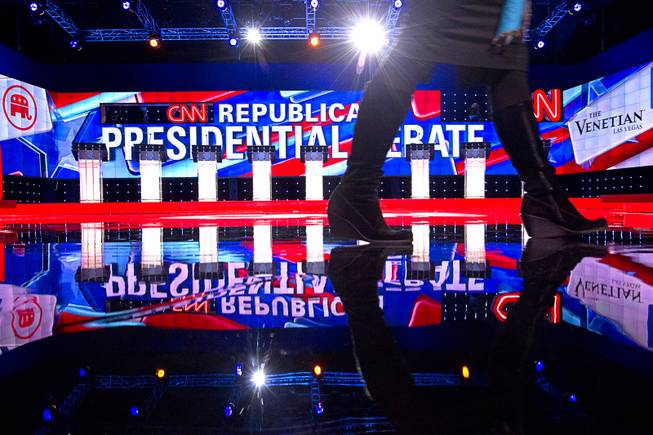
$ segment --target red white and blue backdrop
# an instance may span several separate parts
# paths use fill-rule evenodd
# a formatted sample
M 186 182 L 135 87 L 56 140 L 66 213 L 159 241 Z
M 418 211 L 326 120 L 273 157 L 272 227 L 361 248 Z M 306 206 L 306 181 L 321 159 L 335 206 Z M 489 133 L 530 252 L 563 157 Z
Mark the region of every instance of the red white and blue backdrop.
M 217 170 L 220 177 L 250 176 L 251 168 L 245 153 L 246 144 L 273 144 L 277 149 L 277 159 L 272 168 L 272 176 L 303 176 L 305 167 L 298 159 L 298 145 L 328 145 L 330 158 L 325 167 L 325 175 L 339 175 L 344 172 L 362 92 L 321 90 L 303 91 L 243 91 L 58 93 L 44 90 L 5 76 L 0 76 L 0 96 L 3 100 L 0 115 L 0 140 L 3 174 L 60 178 L 77 178 L 79 172 L 71 151 L 72 140 L 105 143 L 114 159 L 104 164 L 104 178 L 139 177 L 139 165 L 132 158 L 132 147 L 140 143 L 163 143 L 167 150 L 167 160 L 163 165 L 163 177 L 195 177 L 197 172 L 189 151 L 194 144 L 221 144 L 225 158 Z M 534 110 L 542 120 L 540 127 L 543 138 L 551 140 L 550 160 L 561 174 L 653 165 L 653 133 L 652 62 L 564 90 L 537 91 L 534 95 Z M 487 95 L 481 90 L 420 90 L 415 93 L 411 108 L 395 139 L 384 168 L 386 175 L 410 175 L 410 164 L 402 157 L 405 143 L 436 143 L 436 152 L 430 168 L 433 175 L 462 174 L 463 166 L 458 154 L 462 142 L 479 140 L 492 142 L 492 149 L 487 164 L 489 174 L 515 174 L 514 170 L 501 146 L 487 112 Z M 110 117 L 102 117 L 102 106 L 107 104 L 136 104 L 143 108 L 159 107 L 165 118 L 148 119 L 146 115 L 139 123 L 112 123 Z

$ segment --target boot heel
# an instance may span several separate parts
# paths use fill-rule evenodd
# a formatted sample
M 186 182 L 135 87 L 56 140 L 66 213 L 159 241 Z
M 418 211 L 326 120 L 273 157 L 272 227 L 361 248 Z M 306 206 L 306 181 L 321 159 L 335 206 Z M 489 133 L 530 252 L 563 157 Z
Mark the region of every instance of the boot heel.
M 528 235 L 533 238 L 554 238 L 571 236 L 575 234 L 569 231 L 557 224 L 545 218 L 526 214 L 522 214 L 521 217 L 525 228 Z
M 347 239 L 364 240 L 364 238 L 348 220 L 338 215 L 332 213 L 328 213 L 328 219 L 330 228 L 333 235 Z

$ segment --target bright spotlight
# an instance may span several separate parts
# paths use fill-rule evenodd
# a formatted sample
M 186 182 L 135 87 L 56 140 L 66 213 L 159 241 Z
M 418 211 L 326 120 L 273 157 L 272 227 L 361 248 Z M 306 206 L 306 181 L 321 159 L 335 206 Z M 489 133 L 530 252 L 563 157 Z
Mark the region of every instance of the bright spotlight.
M 371 19 L 365 19 L 357 24 L 353 29 L 350 35 L 351 40 L 362 53 L 371 54 L 378 52 L 384 45 L 387 38 L 386 33 L 382 25 L 378 22 Z
M 310 5 L 313 9 L 317 9 L 319 5 L 319 1 L 317 0 L 311 0 Z
M 537 48 L 540 49 L 544 47 L 545 46 L 545 42 L 543 40 L 539 40 L 536 45 Z
M 536 372 L 541 373 L 544 369 L 544 363 L 541 361 L 536 361 L 535 366 Z
M 310 47 L 316 48 L 320 46 L 320 37 L 319 33 L 315 32 L 314 32 L 310 34 L 308 39 L 308 43 Z
M 262 38 L 262 36 L 259 29 L 257 28 L 248 28 L 246 34 L 246 40 L 251 43 L 253 44 L 257 44 L 261 42 Z
M 158 379 L 161 379 L 165 377 L 166 373 L 164 369 L 160 368 L 156 370 L 155 374 Z
M 134 417 L 137 417 L 140 413 L 140 411 L 138 407 L 136 406 L 131 406 L 130 409 L 130 415 Z
M 461 371 L 462 378 L 468 380 L 470 377 L 470 370 L 468 366 L 467 365 L 463 365 Z
M 243 366 L 239 363 L 236 364 L 235 372 L 237 376 L 242 376 L 243 372 L 242 367 Z
M 580 12 L 582 8 L 582 4 L 580 3 L 575 3 L 573 6 L 573 10 L 576 12 Z
M 238 40 L 237 38 L 232 36 L 229 40 L 229 45 L 232 47 L 237 47 L 238 45 Z
M 322 367 L 319 365 L 315 365 L 313 369 L 313 373 L 315 377 L 319 377 L 322 375 L 323 371 Z
M 225 417 L 229 418 L 229 417 L 233 416 L 234 410 L 235 407 L 233 403 L 228 403 L 225 407 L 224 409 L 224 413 Z
M 401 0 L 395 0 L 393 4 L 394 8 L 396 9 L 400 9 L 403 5 L 403 1 Z
M 123 1 L 122 4 L 122 8 L 125 10 L 130 10 L 131 8 L 131 2 L 129 1 Z
M 322 403 L 320 402 L 319 402 L 315 405 L 314 410 L 315 414 L 318 415 L 322 415 L 324 412 L 324 407 Z
M 218 9 L 222 10 L 226 9 L 227 5 L 227 1 L 225 0 L 217 0 L 216 4 L 218 8 Z
M 251 380 L 257 388 L 260 388 L 265 385 L 266 381 L 266 377 L 265 373 L 262 369 L 258 369 L 252 376 Z

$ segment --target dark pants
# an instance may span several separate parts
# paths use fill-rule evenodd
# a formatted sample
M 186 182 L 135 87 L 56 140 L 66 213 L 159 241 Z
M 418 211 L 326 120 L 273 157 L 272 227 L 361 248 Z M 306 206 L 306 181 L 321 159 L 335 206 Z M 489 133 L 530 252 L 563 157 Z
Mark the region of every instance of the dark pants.
M 351 154 L 347 163 L 378 167 L 383 165 L 387 153 L 400 126 L 406 115 L 411 103 L 411 97 L 418 83 L 428 80 L 434 67 L 433 63 L 422 62 L 403 57 L 395 49 L 367 85 L 360 107 L 355 128 Z M 464 84 L 486 85 L 489 89 L 492 111 L 530 100 L 530 94 L 526 71 L 481 68 L 475 67 L 458 67 L 459 80 Z

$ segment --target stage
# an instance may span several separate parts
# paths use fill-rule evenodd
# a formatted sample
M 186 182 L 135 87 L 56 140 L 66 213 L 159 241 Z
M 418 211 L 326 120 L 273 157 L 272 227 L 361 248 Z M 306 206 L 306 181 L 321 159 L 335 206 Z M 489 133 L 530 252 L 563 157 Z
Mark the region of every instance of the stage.
M 224 226 L 250 225 L 260 221 L 266 221 L 274 225 L 300 225 L 319 218 L 326 224 L 326 201 L 288 201 L 227 201 L 205 202 L 115 203 L 83 204 L 79 203 L 35 204 L 18 204 L 0 209 L 0 224 L 9 225 L 103 223 L 121 223 L 137 225 L 155 224 L 167 227 L 180 227 L 210 224 Z M 519 211 L 521 198 L 463 199 L 449 199 L 424 200 L 402 199 L 397 200 L 387 199 L 381 201 L 384 216 L 391 225 L 408 226 L 414 223 L 427 223 L 433 225 L 461 225 L 465 223 L 480 222 L 491 224 L 520 224 Z M 588 218 L 606 217 L 612 230 L 633 229 L 653 230 L 653 198 L 649 195 L 620 195 L 597 198 L 580 198 L 571 200 Z

